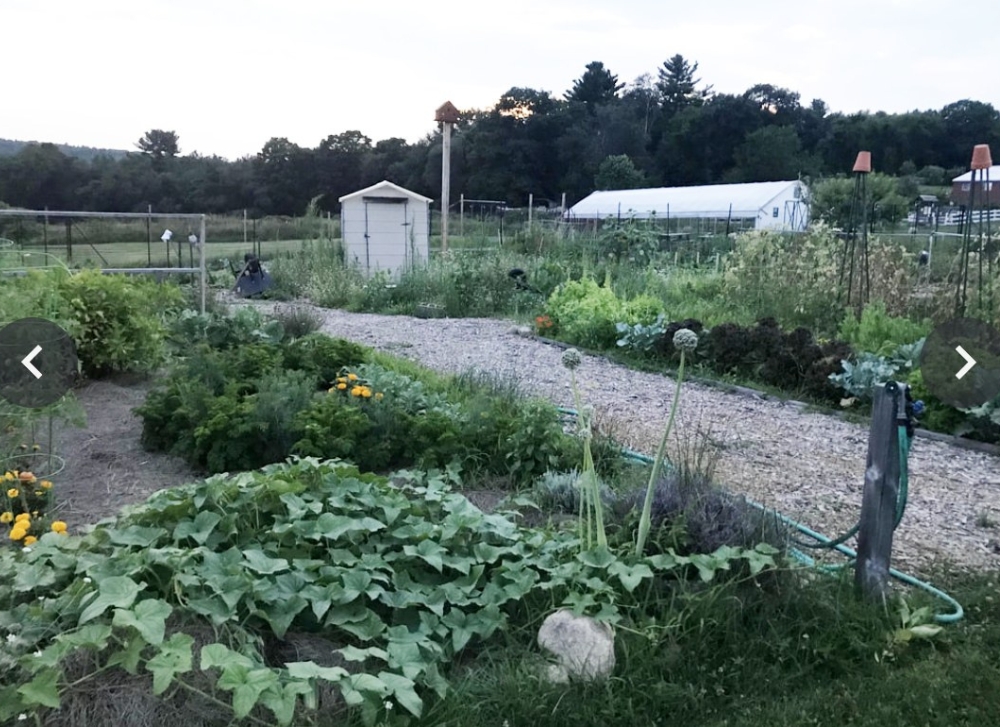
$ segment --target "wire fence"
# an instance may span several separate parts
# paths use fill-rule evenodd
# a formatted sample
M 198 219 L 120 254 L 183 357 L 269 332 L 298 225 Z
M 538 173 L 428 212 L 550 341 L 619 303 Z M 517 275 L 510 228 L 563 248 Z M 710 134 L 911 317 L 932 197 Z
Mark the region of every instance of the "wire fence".
M 54 258 L 69 266 L 95 266 L 105 268 L 150 267 L 190 267 L 197 261 L 198 224 L 187 218 L 153 211 L 138 217 L 73 218 L 28 214 L 19 215 L 7 210 L 0 218 L 0 239 L 6 239 L 7 259 L 12 259 L 10 252 L 18 252 L 20 264 L 29 266 Z M 206 256 L 214 266 L 227 259 L 241 261 L 246 253 L 253 253 L 263 258 L 298 249 L 305 240 L 335 240 L 340 238 L 340 219 L 333 216 L 252 218 L 241 214 L 206 216 Z

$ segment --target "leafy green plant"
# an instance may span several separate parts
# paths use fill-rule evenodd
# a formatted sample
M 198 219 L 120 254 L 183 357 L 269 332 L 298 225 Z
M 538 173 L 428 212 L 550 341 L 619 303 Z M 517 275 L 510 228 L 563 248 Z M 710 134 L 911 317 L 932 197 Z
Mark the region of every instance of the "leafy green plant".
M 865 307 L 859 319 L 852 311 L 848 311 L 840 325 L 838 333 L 839 337 L 852 345 L 855 350 L 871 352 L 883 356 L 891 356 L 901 345 L 911 344 L 925 337 L 929 331 L 929 325 L 916 323 L 906 318 L 893 316 L 887 313 L 885 303 L 878 301 Z
M 710 554 L 680 555 L 670 551 L 639 560 L 620 560 L 607 550 L 579 552 L 574 534 L 521 528 L 500 514 L 486 515 L 452 490 L 446 476 L 399 472 L 390 479 L 363 474 L 345 463 L 302 459 L 252 472 L 161 491 L 123 516 L 103 522 L 83 537 L 42 536 L 29 553 L 0 550 L 0 626 L 9 636 L 0 643 L 0 720 L 10 721 L 23 712 L 44 721 L 57 709 L 74 709 L 84 684 L 98 688 L 125 675 L 149 675 L 153 700 L 187 699 L 228 711 L 229 717 L 282 725 L 310 723 L 317 715 L 318 689 L 333 688 L 366 725 L 373 725 L 395 707 L 412 718 L 423 715 L 429 698 L 447 695 L 446 665 L 553 603 L 616 622 L 644 605 L 657 581 L 696 568 L 704 583 L 745 561 L 756 575 L 776 563 L 766 551 L 729 548 Z M 307 633 L 326 638 L 344 666 L 324 666 L 297 656 L 269 657 L 267 646 Z M 100 654 L 100 660 L 79 660 L 88 653 Z M 195 633 L 214 634 L 196 642 Z
M 178 288 L 129 279 L 119 275 L 103 275 L 98 271 L 86 270 L 59 281 L 60 295 L 65 299 L 71 324 L 69 331 L 74 339 L 83 374 L 95 377 L 125 371 L 148 372 L 159 366 L 164 359 L 164 344 L 165 333 L 163 318 L 171 309 L 179 310 L 184 300 Z
M 555 323 L 561 338 L 580 346 L 597 349 L 612 348 L 617 340 L 615 325 L 623 318 L 622 304 L 610 287 L 600 285 L 590 278 L 577 281 L 569 281 L 558 287 L 549 298 L 546 304 L 546 311 Z
M 871 400 L 874 388 L 884 384 L 893 379 L 900 367 L 881 356 L 866 351 L 857 356 L 854 362 L 846 360 L 842 362 L 844 372 L 830 376 L 830 381 L 845 391 L 849 396 L 862 400 Z
M 647 354 L 654 350 L 654 349 L 664 336 L 666 330 L 664 314 L 660 313 L 652 323 L 646 324 L 639 323 L 631 324 L 624 322 L 616 322 L 616 330 L 620 337 L 615 343 L 620 348 L 626 348 L 640 353 Z

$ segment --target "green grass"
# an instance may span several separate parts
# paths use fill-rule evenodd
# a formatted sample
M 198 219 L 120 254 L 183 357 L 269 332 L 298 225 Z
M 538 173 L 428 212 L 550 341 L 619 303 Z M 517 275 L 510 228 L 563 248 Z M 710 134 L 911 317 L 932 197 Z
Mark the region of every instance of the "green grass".
M 540 680 L 533 669 L 535 629 L 509 634 L 506 642 L 483 651 L 472 663 L 455 668 L 456 691 L 432 707 L 418 725 L 543 725 L 575 727 L 606 725 L 685 725 L 689 727 L 779 727 L 865 725 L 884 727 L 988 725 L 1000 724 L 1000 661 L 1000 617 L 995 580 L 982 576 L 951 577 L 949 587 L 967 605 L 968 618 L 929 641 L 889 647 L 889 636 L 898 624 L 878 608 L 858 602 L 848 581 L 822 577 L 810 584 L 795 587 L 788 580 L 770 589 L 730 587 L 702 591 L 696 596 L 679 595 L 676 603 L 684 617 L 675 630 L 653 640 L 619 630 L 616 673 L 604 684 L 551 686 Z M 672 617 L 664 603 L 663 622 Z

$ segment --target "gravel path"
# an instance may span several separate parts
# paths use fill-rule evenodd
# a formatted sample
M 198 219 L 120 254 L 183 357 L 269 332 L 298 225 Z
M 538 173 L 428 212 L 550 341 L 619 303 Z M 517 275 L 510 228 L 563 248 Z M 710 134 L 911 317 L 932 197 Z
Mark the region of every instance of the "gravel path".
M 680 437 L 707 430 L 719 449 L 717 479 L 734 492 L 742 493 L 832 537 L 858 520 L 868 435 L 866 427 L 776 401 L 759 399 L 685 382 L 675 430 Z M 893 565 L 903 570 L 927 573 L 931 565 L 959 568 L 997 568 L 1000 564 L 1000 457 L 918 437 L 910 453 L 910 494 L 906 514 L 895 534 Z M 444 372 L 488 371 L 517 378 L 525 389 L 563 406 L 573 406 L 568 371 L 561 366 L 561 349 L 513 333 L 511 323 L 490 319 L 418 319 L 409 317 L 354 313 L 310 307 L 324 320 L 322 331 L 405 357 Z M 673 399 L 674 381 L 667 376 L 633 371 L 598 357 L 585 356 L 576 373 L 583 399 L 595 407 L 599 418 L 613 423 L 613 432 L 629 447 L 647 453 L 655 452 Z

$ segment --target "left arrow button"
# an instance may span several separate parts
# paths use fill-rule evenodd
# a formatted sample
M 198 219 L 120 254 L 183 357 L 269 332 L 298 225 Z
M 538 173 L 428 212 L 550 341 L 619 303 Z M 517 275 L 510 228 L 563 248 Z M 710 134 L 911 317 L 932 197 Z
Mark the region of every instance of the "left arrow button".
M 34 349 L 21 361 L 22 365 L 27 368 L 29 372 L 33 374 L 36 380 L 41 378 L 42 374 L 31 362 L 42 350 L 41 346 L 36 345 Z

